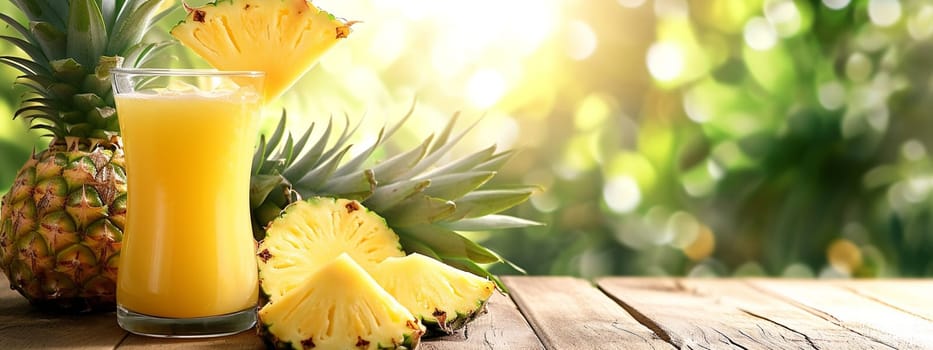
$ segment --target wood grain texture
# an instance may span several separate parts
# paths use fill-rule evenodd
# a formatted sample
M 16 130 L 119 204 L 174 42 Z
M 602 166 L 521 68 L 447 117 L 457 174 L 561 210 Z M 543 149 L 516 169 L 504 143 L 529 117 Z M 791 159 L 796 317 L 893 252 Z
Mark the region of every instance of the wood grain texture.
M 502 279 L 512 292 L 512 297 L 546 348 L 553 349 L 669 349 L 673 347 L 636 320 L 618 305 L 586 281 L 580 279 L 565 277 L 506 277 Z
M 117 326 L 115 313 L 103 313 L 83 315 L 61 315 L 39 311 L 32 308 L 25 299 L 14 290 L 9 289 L 9 283 L 4 275 L 0 272 L 0 349 L 112 349 L 125 337 L 125 332 Z
M 599 287 L 621 303 L 631 313 L 661 336 L 680 348 L 689 349 L 818 349 L 807 336 L 778 324 L 742 311 L 733 305 L 724 302 L 719 298 L 705 296 L 690 292 L 681 286 L 673 279 L 649 279 L 607 278 L 599 280 Z
M 813 314 L 858 334 L 898 349 L 933 349 L 933 323 L 920 317 L 902 311 L 853 292 L 836 283 L 824 281 L 823 282 L 755 279 L 748 282 L 760 291 L 777 296 Z M 894 284 L 890 288 L 898 288 Z
M 803 310 L 779 299 L 761 292 L 752 288 L 742 280 L 724 279 L 680 279 L 676 281 L 678 287 L 689 293 L 707 298 L 711 302 L 734 306 L 738 310 L 753 317 L 761 319 L 802 335 L 807 339 L 812 348 L 825 349 L 894 349 L 887 345 L 857 334 L 849 330 Z
M 910 314 L 923 318 L 933 323 L 933 302 L 929 301 L 933 293 L 933 280 L 924 280 L 914 279 L 912 280 L 898 280 L 893 288 L 891 281 L 883 280 L 855 280 L 839 281 L 838 284 L 855 293 Z
M 189 349 L 202 350 L 211 349 L 224 350 L 228 349 L 233 350 L 261 350 L 266 348 L 254 330 L 251 330 L 230 336 L 214 338 L 200 339 L 167 339 L 146 337 L 130 334 L 116 349 L 130 349 L 134 350 L 159 349 L 174 350 L 172 349 L 185 350 Z
M 463 329 L 452 335 L 423 341 L 419 349 L 426 350 L 467 350 L 490 349 L 539 350 L 544 348 L 532 329 L 510 297 L 495 292 L 487 304 L 487 313 L 480 316 Z

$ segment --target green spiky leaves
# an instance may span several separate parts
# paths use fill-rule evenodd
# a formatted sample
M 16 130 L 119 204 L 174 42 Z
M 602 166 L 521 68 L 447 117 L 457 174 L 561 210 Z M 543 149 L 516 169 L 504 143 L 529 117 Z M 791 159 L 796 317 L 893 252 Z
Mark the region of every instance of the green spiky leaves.
M 412 115 L 413 108 L 395 126 L 381 129 L 375 142 L 351 159 L 346 156 L 351 146 L 347 143 L 360 124 L 350 127 L 349 122 L 337 135 L 332 118 L 316 139 L 311 141 L 316 125 L 312 124 L 296 141 L 286 130 L 286 117 L 284 113 L 276 129 L 270 137 L 263 136 L 253 160 L 253 175 L 251 183 L 254 230 L 257 239 L 261 239 L 264 227 L 289 203 L 299 198 L 318 196 L 355 199 L 383 217 L 399 236 L 404 250 L 431 257 L 463 270 L 494 279 L 504 289 L 498 279 L 487 271 L 484 264 L 506 263 L 516 269 L 522 271 L 497 254 L 461 234 L 466 231 L 482 231 L 533 226 L 540 223 L 499 214 L 525 201 L 538 188 L 533 186 L 491 187 L 488 183 L 514 152 L 497 152 L 495 145 L 449 162 L 445 158 L 471 128 L 455 134 L 458 116 L 454 115 L 446 127 L 439 134 L 430 136 L 413 148 L 375 163 L 370 159 L 379 147 L 386 143 Z
M 142 38 L 155 22 L 169 11 L 158 11 L 165 0 L 80 0 L 60 1 L 14 0 L 13 2 L 29 21 L 27 26 L 4 14 L 0 14 L 0 19 L 19 35 L 0 37 L 23 51 L 26 57 L 6 56 L 0 57 L 0 62 L 20 71 L 22 75 L 17 78 L 16 84 L 27 87 L 28 91 L 14 117 L 26 118 L 34 129 L 41 129 L 60 141 L 69 136 L 107 140 L 119 132 L 110 89 L 109 70 L 119 65 L 137 67 L 145 64 L 167 43 L 143 43 Z

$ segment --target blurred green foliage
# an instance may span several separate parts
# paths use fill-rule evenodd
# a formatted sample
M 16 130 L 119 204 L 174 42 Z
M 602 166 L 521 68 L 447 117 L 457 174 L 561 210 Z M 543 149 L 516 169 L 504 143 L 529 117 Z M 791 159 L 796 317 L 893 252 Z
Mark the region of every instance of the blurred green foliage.
M 548 192 L 536 198 L 523 214 L 551 223 L 548 230 L 496 236 L 493 245 L 533 272 L 592 276 L 609 274 L 708 275 L 767 275 L 836 277 L 925 276 L 933 274 L 933 205 L 930 158 L 933 44 L 933 5 L 926 1 L 667 1 L 619 1 L 644 17 L 654 18 L 654 36 L 631 54 L 641 57 L 653 82 L 638 91 L 640 81 L 615 70 L 612 62 L 626 63 L 621 45 L 601 48 L 575 75 L 585 81 L 583 91 L 598 91 L 559 102 L 551 121 L 554 143 L 536 150 L 534 165 L 554 170 L 556 176 L 547 178 Z M 611 3 L 589 11 L 596 34 L 626 26 Z M 580 128 L 593 118 L 600 120 L 597 128 Z M 568 125 L 561 113 L 573 114 L 574 124 Z M 593 70 L 604 76 L 591 78 Z
M 400 114 L 416 95 L 419 108 L 406 133 L 412 143 L 444 124 L 451 113 L 463 109 L 470 117 L 488 111 L 461 153 L 494 143 L 522 150 L 497 179 L 539 184 L 545 189 L 510 214 L 548 223 L 543 227 L 473 236 L 534 274 L 607 275 L 760 275 L 854 277 L 933 275 L 933 175 L 929 153 L 933 140 L 933 6 L 925 0 L 598 0 L 480 1 L 412 0 L 394 4 L 376 0 L 316 1 L 326 10 L 364 20 L 349 40 L 331 53 L 274 107 L 288 107 L 295 131 L 331 113 L 372 114 L 357 141 L 371 140 L 384 119 Z M 0 192 L 4 191 L 29 152 L 43 143 L 19 121 L 0 117 Z M 163 65 L 204 66 L 184 50 L 178 47 Z M 0 95 L 0 114 L 11 116 L 20 91 L 6 88 Z M 15 72 L 3 66 L 0 81 L 12 82 Z M 180 9 L 163 24 L 166 29 L 182 14 Z M 0 45 L 2 55 L 16 53 L 10 45 Z M 411 145 L 391 145 L 379 155 Z M 3 2 L 0 11 L 11 13 L 9 4 Z

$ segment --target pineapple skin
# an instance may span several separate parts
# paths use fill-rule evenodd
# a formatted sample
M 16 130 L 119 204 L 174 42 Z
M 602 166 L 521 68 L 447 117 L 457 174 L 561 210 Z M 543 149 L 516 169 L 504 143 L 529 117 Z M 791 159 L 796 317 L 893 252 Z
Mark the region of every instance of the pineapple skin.
M 258 325 L 258 334 L 262 339 L 267 349 L 284 350 L 293 350 L 316 349 L 312 344 L 303 344 L 299 343 L 297 346 L 291 342 L 281 340 L 272 333 L 269 328 L 271 325 L 263 324 Z M 409 350 L 416 349 L 420 341 L 420 337 L 414 337 L 406 335 L 402 343 L 389 346 L 383 346 L 381 343 L 374 348 L 378 350 Z M 363 349 L 368 349 L 365 347 L 357 347 Z
M 483 300 L 478 303 L 477 308 L 472 312 L 464 314 L 459 312 L 451 319 L 440 321 L 439 317 L 443 315 L 433 314 L 433 319 L 419 318 L 422 323 L 426 328 L 426 332 L 423 338 L 432 338 L 446 336 L 452 334 L 465 326 L 480 316 L 487 313 L 486 305 L 488 300 Z
M 34 156 L 20 169 L 11 189 L 2 199 L 0 210 L 0 268 L 8 276 L 11 286 L 39 308 L 77 312 L 114 310 L 115 304 L 115 283 L 126 212 L 126 179 L 122 149 L 118 141 L 105 143 L 81 143 L 71 138 L 67 144 L 55 143 L 48 149 Z

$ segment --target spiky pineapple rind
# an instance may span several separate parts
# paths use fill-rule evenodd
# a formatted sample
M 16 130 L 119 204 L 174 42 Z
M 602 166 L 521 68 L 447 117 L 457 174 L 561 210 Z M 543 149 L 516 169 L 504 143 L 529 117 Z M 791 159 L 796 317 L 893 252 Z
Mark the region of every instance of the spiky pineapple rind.
M 275 336 L 269 329 L 270 325 L 263 325 L 258 326 L 257 334 L 261 337 L 263 343 L 267 349 L 282 350 L 299 350 L 312 349 L 315 347 L 305 346 L 294 346 L 292 342 L 282 340 Z M 380 344 L 375 345 L 377 350 L 411 350 L 416 349 L 420 341 L 420 338 L 408 335 L 404 335 L 403 340 L 398 344 L 392 344 L 388 345 Z
M 0 218 L 0 269 L 8 276 L 11 286 L 39 309 L 68 312 L 111 311 L 115 308 L 115 289 L 116 269 L 108 265 L 118 256 L 122 237 L 122 219 L 125 215 L 125 206 L 120 204 L 126 185 L 119 145 L 114 143 L 82 142 L 75 138 L 69 138 L 69 144 L 54 144 L 47 150 L 33 156 L 18 173 L 12 189 L 2 200 L 2 214 Z
M 427 317 L 416 315 L 425 327 L 426 331 L 424 338 L 430 338 L 446 336 L 452 334 L 461 329 L 479 317 L 487 313 L 487 300 L 478 301 L 478 306 L 474 311 L 467 313 L 462 313 L 458 312 L 455 317 L 447 319 L 442 323 L 439 319 L 439 315 L 435 314 Z

